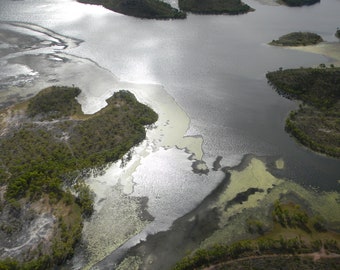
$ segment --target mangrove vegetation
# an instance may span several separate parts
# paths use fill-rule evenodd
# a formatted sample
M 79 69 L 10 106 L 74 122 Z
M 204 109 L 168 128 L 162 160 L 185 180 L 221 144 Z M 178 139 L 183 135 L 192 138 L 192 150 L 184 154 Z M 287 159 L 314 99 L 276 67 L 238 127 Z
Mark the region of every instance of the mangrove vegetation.
M 239 0 L 211 0 L 207 1 L 193 0 L 179 0 L 178 3 L 181 10 L 188 12 L 196 13 L 201 14 L 228 14 L 233 15 L 246 13 L 253 10 L 251 7 Z
M 340 156 L 340 95 L 340 68 L 332 66 L 328 68 L 322 63 L 319 68 L 309 68 L 289 69 L 285 70 L 281 69 L 277 71 L 267 73 L 266 78 L 279 94 L 287 98 L 301 101 L 299 109 L 290 113 L 286 121 L 285 129 L 289 133 L 305 146 L 315 151 L 339 158 Z
M 282 2 L 288 6 L 296 7 L 299 6 L 312 5 L 317 3 L 321 1 L 319 0 L 281 0 Z
M 320 216 L 309 214 L 297 204 L 290 202 L 275 201 L 272 214 L 273 220 L 273 227 L 270 231 L 263 233 L 261 221 L 251 222 L 257 229 L 253 233 L 258 235 L 255 239 L 236 242 L 230 245 L 222 244 L 213 245 L 209 248 L 199 249 L 193 253 L 185 257 L 175 265 L 174 270 L 209 269 L 242 269 L 281 269 L 284 267 L 286 269 L 336 269 L 340 261 L 340 255 L 339 234 L 328 230 L 326 223 Z M 251 224 L 247 222 L 246 227 Z
M 154 123 L 158 117 L 156 113 L 146 106 L 138 102 L 130 92 L 122 90 L 116 93 L 107 100 L 108 105 L 100 111 L 93 115 L 84 115 L 81 111 L 80 106 L 74 98 L 80 93 L 80 89 L 75 87 L 58 87 L 54 86 L 44 90 L 30 100 L 1 112 L 2 121 L 0 143 L 0 239 L 2 243 L 9 243 L 6 249 L 11 247 L 10 242 L 15 242 L 15 235 L 23 231 L 25 223 L 29 224 L 42 215 L 48 215 L 53 225 L 52 236 L 47 240 L 41 239 L 38 245 L 28 250 L 24 255 L 0 262 L 0 269 L 47 269 L 56 264 L 61 264 L 72 255 L 75 246 L 81 235 L 82 225 L 82 219 L 91 215 L 93 211 L 93 195 L 90 189 L 83 181 L 90 173 L 102 170 L 108 164 L 122 158 L 128 150 L 145 139 L 145 126 Z
M 301 46 L 314 45 L 319 43 L 323 41 L 322 37 L 314 33 L 308 32 L 294 32 L 281 36 L 278 40 L 274 40 L 268 44 L 278 46 Z
M 154 19 L 182 19 L 186 18 L 186 13 L 182 12 L 175 8 L 171 7 L 171 5 L 162 1 L 158 0 L 77 0 L 83 3 L 101 5 L 108 9 L 122 14 L 141 18 Z

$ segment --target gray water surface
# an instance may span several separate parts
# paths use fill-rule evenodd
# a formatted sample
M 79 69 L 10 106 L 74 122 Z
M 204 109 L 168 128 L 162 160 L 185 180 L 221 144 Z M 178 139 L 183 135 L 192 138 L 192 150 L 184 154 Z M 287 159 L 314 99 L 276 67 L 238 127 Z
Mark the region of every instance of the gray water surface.
M 0 21 L 8 22 L 17 21 L 42 26 L 62 35 L 84 41 L 78 45 L 66 48 L 62 51 L 84 59 L 90 59 L 116 76 L 121 80 L 136 83 L 156 83 L 162 85 L 188 115 L 191 120 L 187 135 L 199 136 L 203 137 L 203 158 L 210 167 L 217 156 L 222 156 L 221 166 L 233 166 L 239 163 L 245 154 L 283 158 L 285 166 L 281 176 L 307 186 L 317 187 L 321 190 L 339 190 L 340 164 L 338 160 L 314 153 L 304 148 L 287 135 L 284 130 L 284 121 L 289 111 L 297 107 L 297 103 L 280 97 L 266 82 L 265 74 L 280 67 L 287 68 L 318 65 L 322 63 L 329 63 L 331 60 L 323 56 L 270 46 L 266 44 L 281 35 L 294 31 L 312 31 L 322 36 L 324 40 L 337 42 L 334 34 L 339 24 L 338 12 L 340 8 L 340 0 L 327 0 L 309 7 L 297 8 L 264 5 L 259 2 L 249 0 L 245 2 L 254 8 L 255 12 L 238 16 L 203 16 L 189 14 L 186 20 L 172 20 L 166 21 L 144 20 L 125 16 L 106 10 L 101 7 L 81 4 L 71 0 L 30 0 L 20 1 L 0 0 Z M 192 209 L 212 190 L 223 177 L 219 172 L 201 176 L 191 173 L 189 155 L 175 149 L 168 151 L 162 149 L 147 157 L 134 173 L 135 195 L 150 197 L 150 210 L 159 224 L 150 225 L 148 233 L 168 228 L 173 220 L 183 215 Z M 155 180 L 158 175 L 164 182 Z M 170 190 L 177 194 L 171 197 Z

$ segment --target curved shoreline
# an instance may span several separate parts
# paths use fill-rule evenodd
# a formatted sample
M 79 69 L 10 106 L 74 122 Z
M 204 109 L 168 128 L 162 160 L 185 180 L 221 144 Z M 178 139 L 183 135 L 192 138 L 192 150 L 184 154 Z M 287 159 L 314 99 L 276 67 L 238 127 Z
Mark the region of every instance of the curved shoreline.
M 96 194 L 95 205 L 95 212 L 90 220 L 85 222 L 83 233 L 87 235 L 83 238 L 92 253 L 90 261 L 84 260 L 84 264 L 90 263 L 89 267 L 106 256 L 133 236 L 141 232 L 150 221 L 143 219 L 140 215 L 140 210 L 145 211 L 146 203 L 130 197 L 134 189 L 134 173 L 145 157 L 162 149 L 174 148 L 185 149 L 193 159 L 201 160 L 203 156 L 202 145 L 202 137 L 185 136 L 190 124 L 189 116 L 180 108 L 176 102 L 165 90 L 162 86 L 153 84 L 137 84 L 121 81 L 108 70 L 102 68 L 96 63 L 88 59 L 81 58 L 63 52 L 64 49 L 79 45 L 81 41 L 67 37 L 57 34 L 55 38 L 53 32 L 39 26 L 31 25 L 27 26 L 23 23 L 16 23 L 9 27 L 19 30 L 15 32 L 25 40 L 26 33 L 21 33 L 20 29 L 28 30 L 30 36 L 35 36 L 39 42 L 37 47 L 26 48 L 18 53 L 11 52 L 6 57 L 6 64 L 27 67 L 39 76 L 28 75 L 31 83 L 20 85 L 13 85 L 7 88 L 2 97 L 2 103 L 13 93 L 18 94 L 10 99 L 14 102 L 26 99 L 30 96 L 36 94 L 38 89 L 42 89 L 51 85 L 77 85 L 83 90 L 78 99 L 84 113 L 91 114 L 103 108 L 106 104 L 105 100 L 115 92 L 121 89 L 127 89 L 134 93 L 138 100 L 154 109 L 159 114 L 159 119 L 152 127 L 147 130 L 146 139 L 138 146 L 131 150 L 132 158 L 122 167 L 122 161 L 114 163 L 103 176 L 89 178 L 87 182 Z M 119 217 L 120 223 L 116 225 L 118 234 L 114 234 L 110 241 L 105 241 L 105 246 L 98 246 L 98 227 L 105 238 L 112 230 L 113 226 L 112 222 L 116 220 L 107 220 L 108 226 L 98 226 L 104 222 L 102 216 Z M 107 214 L 107 209 L 111 209 L 113 205 L 120 205 L 125 207 L 115 207 L 115 215 Z M 52 40 L 45 44 L 44 40 Z M 91 74 L 91 76 L 83 76 L 83 74 Z M 135 221 L 131 223 L 132 216 Z M 94 222 L 96 219 L 99 223 Z

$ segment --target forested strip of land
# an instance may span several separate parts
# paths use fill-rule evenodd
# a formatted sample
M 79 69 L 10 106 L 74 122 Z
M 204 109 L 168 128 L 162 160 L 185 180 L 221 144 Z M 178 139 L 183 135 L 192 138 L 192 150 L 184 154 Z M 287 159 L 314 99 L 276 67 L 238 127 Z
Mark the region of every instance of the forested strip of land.
M 281 70 L 270 72 L 266 75 L 269 82 L 279 94 L 287 98 L 302 101 L 298 110 L 291 112 L 286 121 L 285 129 L 301 143 L 311 149 L 315 151 L 339 158 L 340 156 L 340 68 L 332 67 L 326 68 L 323 64 L 318 68 L 305 68 Z

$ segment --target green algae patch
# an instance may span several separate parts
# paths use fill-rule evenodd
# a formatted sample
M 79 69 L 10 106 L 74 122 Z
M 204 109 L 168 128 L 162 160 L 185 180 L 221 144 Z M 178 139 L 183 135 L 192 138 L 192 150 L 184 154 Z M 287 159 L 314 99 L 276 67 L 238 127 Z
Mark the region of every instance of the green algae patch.
M 201 247 L 205 248 L 218 243 L 230 243 L 247 238 L 254 238 L 253 234 L 249 233 L 249 222 L 256 221 L 260 221 L 263 231 L 269 230 L 272 226 L 272 212 L 275 201 L 281 198 L 286 198 L 286 201 L 295 201 L 307 208 L 309 212 L 316 216 L 320 216 L 327 221 L 327 228 L 334 230 L 340 230 L 340 209 L 338 205 L 340 198 L 339 192 L 316 192 L 305 188 L 293 182 L 273 176 L 267 169 L 264 162 L 256 158 L 252 158 L 243 170 L 234 169 L 230 171 L 230 180 L 229 184 L 218 198 L 216 202 L 209 207 L 219 212 L 219 228 L 209 237 L 202 242 Z M 242 195 L 237 201 L 238 194 L 243 194 Z
M 119 265 L 116 269 L 117 270 L 139 270 L 142 263 L 142 259 L 139 257 L 134 256 L 130 256 L 126 258 L 125 258 Z
M 340 196 L 339 192 L 316 192 L 305 188 L 293 182 L 275 177 L 268 172 L 264 162 L 256 158 L 252 158 L 244 161 L 243 168 L 235 168 L 230 170 L 229 185 L 224 186 L 224 190 L 218 197 L 216 201 L 212 201 L 209 207 L 219 214 L 220 219 L 219 228 L 203 241 L 198 249 L 178 262 L 173 269 L 199 269 L 213 265 L 219 269 L 237 269 L 241 262 L 248 266 L 258 264 L 264 269 L 274 268 L 282 263 L 286 265 L 288 260 L 291 268 L 301 267 L 306 270 L 310 267 L 320 267 L 320 269 L 333 269 L 340 259 L 340 210 L 339 206 Z M 247 197 L 239 197 L 239 193 L 244 195 L 247 190 Z M 322 261 L 315 262 L 316 258 L 322 258 Z M 292 256 L 300 259 L 291 261 Z M 238 201 L 234 200 L 238 197 Z
M 104 201 L 100 203 L 98 208 L 90 221 L 85 221 L 84 224 L 82 241 L 86 247 L 86 252 L 88 255 L 87 264 L 83 269 L 89 269 L 96 263 L 100 261 L 110 254 L 119 247 L 126 241 L 133 236 L 141 232 L 150 221 L 147 220 L 141 217 L 141 213 L 144 209 L 141 209 L 141 204 L 136 198 L 132 198 L 122 193 L 122 191 L 114 187 L 107 188 L 107 193 L 111 193 Z M 133 268 L 125 268 L 128 269 L 135 269 Z
M 285 164 L 283 159 L 279 159 L 275 161 L 275 164 L 276 168 L 281 170 L 284 169 Z

